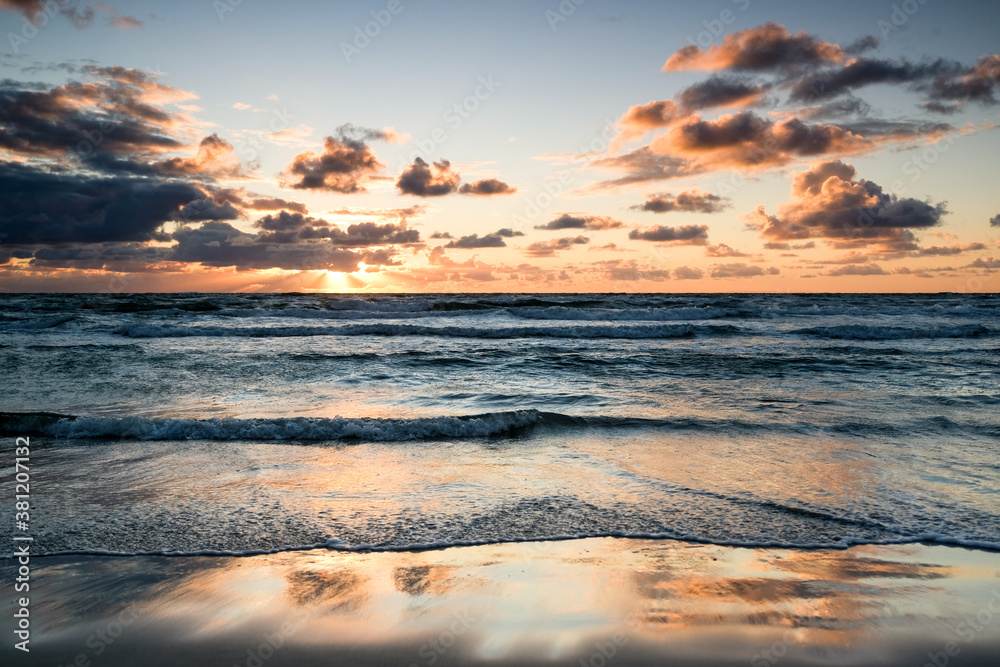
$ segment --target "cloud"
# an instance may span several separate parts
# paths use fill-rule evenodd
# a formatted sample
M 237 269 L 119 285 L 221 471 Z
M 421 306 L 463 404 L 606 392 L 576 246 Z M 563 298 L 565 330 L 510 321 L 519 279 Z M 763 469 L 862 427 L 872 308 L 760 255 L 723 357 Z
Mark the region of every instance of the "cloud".
M 706 246 L 706 256 L 719 258 L 728 257 L 749 257 L 750 255 L 741 251 L 739 251 L 725 244 L 720 244 L 713 246 Z
M 706 80 L 692 85 L 678 94 L 678 100 L 683 108 L 690 110 L 696 110 L 723 107 L 749 107 L 762 105 L 770 88 L 770 84 L 759 84 L 732 77 L 713 76 Z
M 286 175 L 291 179 L 289 187 L 297 189 L 330 191 L 346 194 L 365 192 L 364 184 L 384 168 L 369 145 L 364 141 L 377 139 L 386 140 L 388 136 L 385 131 L 360 128 L 348 124 L 338 127 L 335 135 L 324 138 L 324 152 L 319 154 L 309 151 L 297 155 L 286 169 Z
M 405 224 L 367 222 L 352 224 L 343 230 L 322 219 L 281 211 L 277 214 L 264 216 L 253 224 L 262 231 L 257 239 L 261 242 L 283 244 L 322 239 L 329 241 L 332 246 L 358 248 L 379 245 L 402 244 L 414 244 L 420 242 L 419 231 L 407 229 Z
M 674 212 L 684 212 L 715 213 L 723 211 L 730 207 L 728 199 L 712 194 L 694 190 L 682 192 L 676 198 L 669 194 L 658 194 L 650 196 L 644 204 L 631 207 L 631 209 L 657 213 Z
M 673 270 L 673 277 L 678 280 L 687 280 L 700 279 L 704 277 L 704 273 L 701 269 L 683 266 L 682 267 L 678 267 Z
M 803 244 L 791 244 L 783 242 L 770 242 L 764 243 L 764 248 L 770 250 L 793 250 L 812 249 L 816 247 L 816 242 L 810 241 Z
M 240 178 L 246 176 L 239 159 L 235 154 L 233 146 L 215 133 L 204 138 L 200 143 L 197 154 L 194 158 L 171 158 L 154 164 L 152 168 L 163 175 L 184 177 L 205 176 L 224 178 Z
M 620 228 L 624 227 L 623 223 L 619 220 L 605 216 L 576 216 L 568 214 L 562 214 L 561 216 L 542 225 L 535 226 L 535 229 L 546 230 L 583 229 L 596 231 Z
M 434 170 L 419 156 L 400 176 L 396 184 L 401 193 L 424 197 L 443 196 L 457 191 L 461 176 L 451 170 L 450 161 L 442 160 L 433 164 Z
M 991 218 L 989 222 L 991 226 L 996 227 L 1000 227 L 1000 214 L 997 214 L 997 215 Z
M 987 259 L 981 258 L 977 259 L 967 266 L 966 268 L 1000 269 L 1000 259 L 991 257 Z
M 560 251 L 572 249 L 576 245 L 584 245 L 590 242 L 589 238 L 581 235 L 576 237 L 567 237 L 541 242 L 532 243 L 525 250 L 526 255 L 534 257 L 545 257 L 554 256 Z
M 86 66 L 83 73 L 98 80 L 86 82 L 74 81 L 49 88 L 0 79 L 0 148 L 17 154 L 44 157 L 68 156 L 86 160 L 96 155 L 127 155 L 142 157 L 183 148 L 185 143 L 178 135 L 184 124 L 183 117 L 158 107 L 159 103 L 180 101 L 194 97 L 191 93 L 157 83 L 155 75 L 142 71 L 118 67 L 105 68 Z
M 168 260 L 217 267 L 235 267 L 240 270 L 263 269 L 307 270 L 322 269 L 349 273 L 358 271 L 360 262 L 387 265 L 386 258 L 375 253 L 361 252 L 339 248 L 328 242 L 319 241 L 311 242 L 277 243 L 262 240 L 259 236 L 240 231 L 225 222 L 206 222 L 198 228 L 185 227 L 175 232 L 172 236 L 177 243 L 167 257 Z
M 775 267 L 770 267 L 766 269 L 758 265 L 750 265 L 743 263 L 731 263 L 729 264 L 714 265 L 711 270 L 711 276 L 714 278 L 739 278 L 758 277 L 768 275 L 776 275 L 780 274 L 780 270 Z
M 175 219 L 181 208 L 190 202 L 204 198 L 204 193 L 193 184 L 176 181 L 155 181 L 130 177 L 92 177 L 80 172 L 50 171 L 23 164 L 0 161 L 0 192 L 4 193 L 0 207 L 0 236 L 5 244 L 57 244 L 113 242 L 138 242 L 164 239 L 163 233 L 158 231 L 163 224 Z
M 461 186 L 458 191 L 461 194 L 477 195 L 481 196 L 502 195 L 511 194 L 517 191 L 517 188 L 511 186 L 497 179 L 490 178 L 477 181 L 471 184 L 466 183 Z
M 835 277 L 840 276 L 860 276 L 883 275 L 889 275 L 889 273 L 876 264 L 868 263 L 870 264 L 851 264 L 839 267 L 822 273 L 821 275 L 831 276 Z
M 984 243 L 972 243 L 949 246 L 934 246 L 923 248 L 916 252 L 916 256 L 951 256 L 973 251 L 982 250 L 988 248 Z
M 115 28 L 120 29 L 136 28 L 143 27 L 144 23 L 133 16 L 121 15 L 113 8 L 103 4 L 98 4 L 97 9 L 108 14 L 108 24 Z
M 916 250 L 914 236 L 910 230 L 930 228 L 938 224 L 947 212 L 943 203 L 935 205 L 910 198 L 902 199 L 884 192 L 879 184 L 863 179 L 857 180 L 854 166 L 838 161 L 828 161 L 796 174 L 791 188 L 792 202 L 779 206 L 778 216 L 767 215 L 763 207 L 759 207 L 750 226 L 759 231 L 767 241 L 780 242 L 818 238 L 835 241 L 835 247 L 861 247 L 874 243 L 883 244 L 897 250 Z
M 475 248 L 491 248 L 506 247 L 506 242 L 502 239 L 524 236 L 523 232 L 515 231 L 509 228 L 503 228 L 481 237 L 477 234 L 464 236 L 459 239 L 450 241 L 444 248 L 470 249 Z M 436 234 L 431 238 L 452 238 L 451 234 Z
M 792 35 L 785 26 L 771 22 L 760 26 L 725 35 L 721 45 L 713 45 L 704 50 L 693 44 L 679 50 L 670 57 L 663 67 L 663 71 L 702 70 L 718 70 L 727 69 L 743 71 L 786 70 L 839 62 L 844 59 L 844 50 L 836 44 L 820 41 L 803 32 Z
M 435 232 L 429 237 L 432 239 L 452 239 L 454 238 L 450 233 L 446 232 Z
M 952 77 L 959 75 L 963 69 L 959 63 L 942 59 L 916 64 L 903 60 L 857 58 L 848 62 L 838 69 L 804 77 L 795 83 L 791 89 L 791 100 L 796 101 L 805 101 L 823 97 L 840 95 L 868 85 L 890 83 L 894 84 L 911 83 L 939 76 Z
M 47 14 L 51 11 L 47 5 L 59 6 L 51 0 L 0 0 L 0 8 L 21 13 L 37 26 L 42 21 L 38 18 L 40 14 Z M 88 7 L 82 8 L 77 7 L 77 3 L 72 3 L 71 6 L 59 9 L 58 13 L 71 21 L 78 30 L 91 26 L 95 14 L 93 8 Z
M 630 240 L 641 240 L 655 242 L 668 242 L 674 245 L 706 245 L 708 238 L 708 225 L 686 225 L 678 227 L 671 227 L 659 225 L 642 230 L 634 229 L 629 233 Z

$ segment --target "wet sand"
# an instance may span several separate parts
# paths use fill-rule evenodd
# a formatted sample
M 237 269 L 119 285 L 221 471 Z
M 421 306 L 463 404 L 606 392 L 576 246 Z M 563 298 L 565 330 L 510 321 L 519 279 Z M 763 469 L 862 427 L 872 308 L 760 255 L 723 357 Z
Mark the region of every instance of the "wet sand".
M 773 665 L 987 665 L 1000 661 L 1000 554 L 945 546 L 861 546 L 846 550 L 741 549 L 666 541 L 597 539 L 452 548 L 435 551 L 392 553 L 351 553 L 317 550 L 248 557 L 150 557 L 57 556 L 32 559 L 30 654 L 13 649 L 12 616 L 17 595 L 5 585 L 2 660 L 4 665 L 215 665 L 255 667 L 278 665 L 591 665 L 748 665 L 758 667 Z M 2 564 L 5 582 L 16 577 L 11 561 Z

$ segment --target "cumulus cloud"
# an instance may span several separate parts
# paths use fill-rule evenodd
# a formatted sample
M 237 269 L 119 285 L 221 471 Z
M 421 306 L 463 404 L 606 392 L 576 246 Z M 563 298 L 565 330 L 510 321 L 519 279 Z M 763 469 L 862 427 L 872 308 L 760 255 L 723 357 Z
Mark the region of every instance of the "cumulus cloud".
M 854 166 L 838 161 L 828 161 L 796 174 L 793 180 L 791 202 L 780 206 L 776 216 L 768 215 L 763 207 L 758 208 L 751 226 L 760 231 L 764 238 L 774 243 L 815 238 L 831 240 L 836 247 L 861 247 L 877 243 L 899 250 L 917 250 L 912 229 L 927 229 L 938 224 L 947 211 L 943 203 L 935 205 L 911 198 L 902 199 L 884 192 L 881 186 L 871 181 L 857 178 Z
M 1000 214 L 997 214 L 997 215 L 991 218 L 990 221 L 990 225 L 994 227 L 1000 227 Z
M 491 178 L 464 184 L 457 190 L 461 194 L 485 196 L 513 194 L 517 189 L 495 178 Z
M 673 277 L 678 280 L 689 280 L 700 279 L 704 277 L 704 273 L 701 269 L 683 266 L 682 267 L 678 267 L 673 270 Z
M 690 110 L 697 110 L 713 108 L 746 107 L 759 106 L 763 104 L 771 85 L 766 83 L 754 83 L 740 78 L 721 76 L 712 76 L 707 80 L 691 85 L 678 95 L 678 100 L 683 108 Z
M 708 238 L 708 225 L 685 225 L 678 227 L 672 227 L 659 225 L 645 229 L 633 229 L 629 234 L 629 239 L 669 243 L 673 245 L 706 245 Z
M 324 138 L 324 150 L 322 154 L 309 151 L 297 155 L 286 169 L 289 187 L 296 189 L 329 191 L 347 194 L 366 192 L 364 184 L 378 174 L 384 167 L 366 141 L 378 139 L 387 140 L 392 137 L 385 131 L 360 128 L 349 124 L 338 127 L 335 135 Z
M 675 197 L 670 194 L 661 194 L 651 195 L 643 204 L 631 207 L 632 209 L 657 213 L 681 212 L 716 213 L 729 209 L 729 199 L 716 195 L 693 190 L 683 192 Z
M 161 108 L 160 103 L 191 99 L 192 94 L 157 82 L 154 74 L 128 68 L 86 66 L 81 72 L 95 80 L 83 82 L 75 81 L 51 87 L 0 80 L 0 149 L 27 156 L 91 158 L 97 155 L 115 155 L 146 156 L 181 149 L 186 143 L 178 134 L 185 124 L 183 117 Z
M 851 264 L 832 269 L 822 273 L 822 275 L 835 277 L 840 276 L 861 276 L 884 275 L 889 275 L 889 273 L 876 264 L 870 263 L 866 264 Z
M 154 164 L 153 169 L 161 174 L 169 176 L 190 177 L 205 176 L 231 179 L 244 177 L 245 173 L 239 159 L 235 154 L 233 146 L 228 142 L 213 133 L 202 140 L 199 145 L 197 155 L 192 158 L 171 158 Z
M 556 255 L 558 252 L 571 249 L 577 245 L 585 245 L 591 242 L 589 238 L 581 235 L 576 237 L 567 237 L 541 242 L 532 243 L 525 250 L 525 255 L 536 257 L 547 257 Z
M 326 240 L 333 246 L 358 248 L 379 245 L 402 244 L 414 244 L 420 242 L 419 231 L 407 229 L 405 224 L 367 222 L 352 224 L 344 230 L 321 219 L 281 210 L 278 214 L 265 216 L 253 224 L 261 230 L 257 240 L 264 243 L 284 244 L 321 239 Z
M 361 261 L 374 265 L 391 265 L 391 261 L 383 254 L 343 249 L 325 241 L 276 243 L 239 230 L 224 222 L 206 222 L 197 228 L 185 227 L 175 232 L 172 236 L 176 243 L 166 258 L 171 261 L 201 264 L 214 267 L 235 267 L 240 270 L 263 269 L 312 270 L 320 269 L 350 273 L 358 270 Z
M 712 278 L 738 278 L 759 277 L 767 275 L 776 275 L 780 274 L 780 270 L 775 267 L 771 267 L 765 268 L 758 265 L 750 265 L 743 263 L 731 263 L 727 264 L 713 265 L 711 272 Z
M 624 227 L 623 223 L 619 220 L 605 216 L 594 216 L 563 214 L 562 215 L 542 225 L 537 225 L 534 229 L 547 230 L 584 229 L 595 231 L 620 228 Z
M 71 21 L 76 28 L 81 29 L 88 27 L 92 24 L 95 13 L 93 8 L 87 7 L 79 7 L 77 3 L 71 3 L 65 7 L 60 7 L 61 3 L 56 3 L 49 0 L 0 0 L 0 8 L 21 13 L 28 19 L 37 25 L 42 21 L 39 14 L 45 14 L 50 10 L 47 5 L 59 8 L 58 13 Z
M 479 248 L 493 248 L 506 247 L 505 238 L 511 238 L 525 235 L 521 232 L 515 231 L 509 228 L 503 228 L 481 237 L 477 234 L 468 235 L 455 240 L 450 241 L 444 248 L 468 249 Z M 442 235 L 435 238 L 452 238 L 451 235 Z
M 760 71 L 794 69 L 838 62 L 844 59 L 844 50 L 837 44 L 821 41 L 803 32 L 791 34 L 785 26 L 769 22 L 760 26 L 725 35 L 722 44 L 703 49 L 693 44 L 679 50 L 670 57 L 663 67 L 663 71 L 700 70 L 713 70 Z
M 50 171 L 19 163 L 0 162 L 0 192 L 4 193 L 0 206 L 0 236 L 5 244 L 51 244 L 152 241 L 165 238 L 159 228 L 176 217 L 184 205 L 204 198 L 204 192 L 191 183 L 172 181 L 155 181 L 131 177 L 92 177 L 80 172 Z
M 396 184 L 401 193 L 424 197 L 443 196 L 456 191 L 461 180 L 459 175 L 451 170 L 451 165 L 448 159 L 433 163 L 433 170 L 423 159 L 418 157 L 400 176 Z
M 728 257 L 748 257 L 751 255 L 735 249 L 725 244 L 719 244 L 706 246 L 706 256 L 719 258 Z

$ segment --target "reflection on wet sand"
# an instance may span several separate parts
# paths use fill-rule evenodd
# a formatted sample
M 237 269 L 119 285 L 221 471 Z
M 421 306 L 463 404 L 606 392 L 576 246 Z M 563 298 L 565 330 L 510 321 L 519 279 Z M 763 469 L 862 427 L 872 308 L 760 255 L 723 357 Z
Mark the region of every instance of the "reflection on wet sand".
M 974 658 L 1000 652 L 1000 560 L 995 553 L 922 545 L 859 547 L 845 551 L 726 548 L 666 541 L 592 539 L 561 542 L 484 546 L 409 553 L 355 553 L 307 551 L 244 558 L 60 557 L 40 560 L 33 589 L 38 642 L 28 664 L 67 664 L 81 654 L 96 659 L 87 641 L 126 609 L 136 618 L 101 655 L 101 664 L 130 664 L 140 654 L 144 664 L 175 664 L 186 653 L 215 656 L 198 664 L 251 665 L 263 641 L 268 664 L 375 664 L 586 664 L 773 664 L 780 651 L 782 664 L 925 664 L 927 656 L 954 641 L 961 652 L 949 664 L 976 664 Z M 970 639 L 961 625 L 978 614 L 981 619 Z

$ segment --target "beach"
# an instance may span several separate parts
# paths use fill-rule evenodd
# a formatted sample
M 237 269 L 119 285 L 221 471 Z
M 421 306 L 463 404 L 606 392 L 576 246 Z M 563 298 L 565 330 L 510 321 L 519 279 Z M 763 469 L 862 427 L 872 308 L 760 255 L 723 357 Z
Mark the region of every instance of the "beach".
M 31 495 L 26 516 L 10 502 L 0 509 L 14 536 L 4 553 L 4 578 L 31 585 L 24 595 L 5 587 L 6 624 L 30 618 L 30 653 L 17 650 L 13 632 L 3 650 L 25 664 L 412 665 L 981 665 L 1000 651 L 1000 468 L 996 464 L 996 336 L 1000 329 L 995 296 L 899 295 L 890 300 L 869 295 L 384 295 L 1 295 L 0 348 L 9 368 L 1 435 L 18 458 L 0 481 L 1 496 Z
M 493 545 L 400 553 L 349 553 L 315 549 L 249 557 L 142 557 L 56 556 L 34 560 L 31 654 L 15 657 L 9 645 L 3 653 L 26 665 L 263 665 L 668 665 L 986 665 L 1000 650 L 1000 564 L 995 553 L 929 545 L 860 546 L 845 550 L 743 549 L 672 541 L 599 538 L 582 540 Z M 11 594 L 5 590 L 4 609 L 12 608 Z

